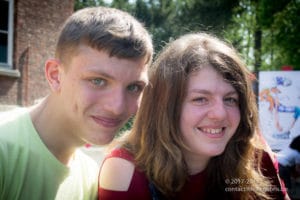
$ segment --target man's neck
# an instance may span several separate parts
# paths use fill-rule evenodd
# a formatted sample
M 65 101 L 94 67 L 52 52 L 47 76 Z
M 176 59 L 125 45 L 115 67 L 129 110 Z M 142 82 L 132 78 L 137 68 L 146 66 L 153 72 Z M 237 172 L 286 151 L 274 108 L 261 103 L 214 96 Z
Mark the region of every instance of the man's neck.
M 66 129 L 65 124 L 60 113 L 58 113 L 59 109 L 60 108 L 54 107 L 53 108 L 50 97 L 48 97 L 43 100 L 31 110 L 30 115 L 34 126 L 41 139 L 45 145 L 54 156 L 62 163 L 68 166 L 72 160 L 74 156 L 75 151 L 77 147 L 72 141 L 72 137 L 68 137 L 64 134 L 70 132 Z

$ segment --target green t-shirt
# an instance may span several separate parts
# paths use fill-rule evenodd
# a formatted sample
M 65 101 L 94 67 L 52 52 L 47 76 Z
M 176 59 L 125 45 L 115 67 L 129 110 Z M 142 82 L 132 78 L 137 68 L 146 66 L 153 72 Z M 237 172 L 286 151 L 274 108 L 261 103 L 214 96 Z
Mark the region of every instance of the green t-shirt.
M 97 193 L 98 167 L 96 162 L 79 150 L 75 154 L 74 159 L 70 167 L 64 165 L 56 159 L 56 158 L 47 148 L 41 140 L 32 123 L 30 116 L 28 112 L 21 112 L 14 117 L 8 118 L 0 117 L 0 200 L 17 200 L 21 199 L 28 200 L 52 200 L 56 199 L 63 200 L 87 200 L 96 199 Z

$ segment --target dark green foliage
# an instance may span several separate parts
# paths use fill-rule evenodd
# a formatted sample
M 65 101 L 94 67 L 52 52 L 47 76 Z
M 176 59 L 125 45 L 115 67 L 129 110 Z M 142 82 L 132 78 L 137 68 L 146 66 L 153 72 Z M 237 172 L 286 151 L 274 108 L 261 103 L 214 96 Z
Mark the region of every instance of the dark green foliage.
M 241 52 L 250 68 L 256 71 L 261 70 L 278 70 L 284 65 L 291 65 L 296 69 L 300 69 L 300 46 L 299 42 L 300 22 L 300 0 L 209 0 L 123 0 L 75 0 L 75 10 L 88 6 L 103 5 L 118 8 L 129 12 L 143 22 L 152 35 L 156 52 L 158 52 L 166 43 L 180 35 L 190 32 L 201 31 L 210 32 L 229 41 Z
M 109 4 L 105 4 L 103 0 L 75 0 L 74 9 L 75 11 L 85 7 L 97 6 L 102 5 L 102 6 L 106 6 Z

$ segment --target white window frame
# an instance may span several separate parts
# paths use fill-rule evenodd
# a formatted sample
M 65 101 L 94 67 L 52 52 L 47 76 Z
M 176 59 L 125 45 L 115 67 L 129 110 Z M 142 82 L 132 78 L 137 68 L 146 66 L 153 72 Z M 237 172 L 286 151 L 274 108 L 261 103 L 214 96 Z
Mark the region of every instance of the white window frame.
M 20 75 L 19 71 L 14 69 L 13 68 L 13 30 L 14 12 L 14 0 L 3 0 L 8 2 L 8 24 L 7 37 L 8 41 L 7 45 L 7 61 L 6 63 L 0 62 L 0 75 L 14 76 L 19 77 Z

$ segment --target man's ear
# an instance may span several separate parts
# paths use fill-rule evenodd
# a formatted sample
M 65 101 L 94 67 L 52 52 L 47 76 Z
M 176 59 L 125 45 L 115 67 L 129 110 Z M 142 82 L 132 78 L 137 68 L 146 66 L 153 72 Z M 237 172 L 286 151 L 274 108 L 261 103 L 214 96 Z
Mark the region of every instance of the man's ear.
M 52 91 L 57 92 L 60 90 L 61 74 L 60 62 L 58 60 L 54 59 L 48 59 L 45 64 L 45 75 L 49 85 Z

